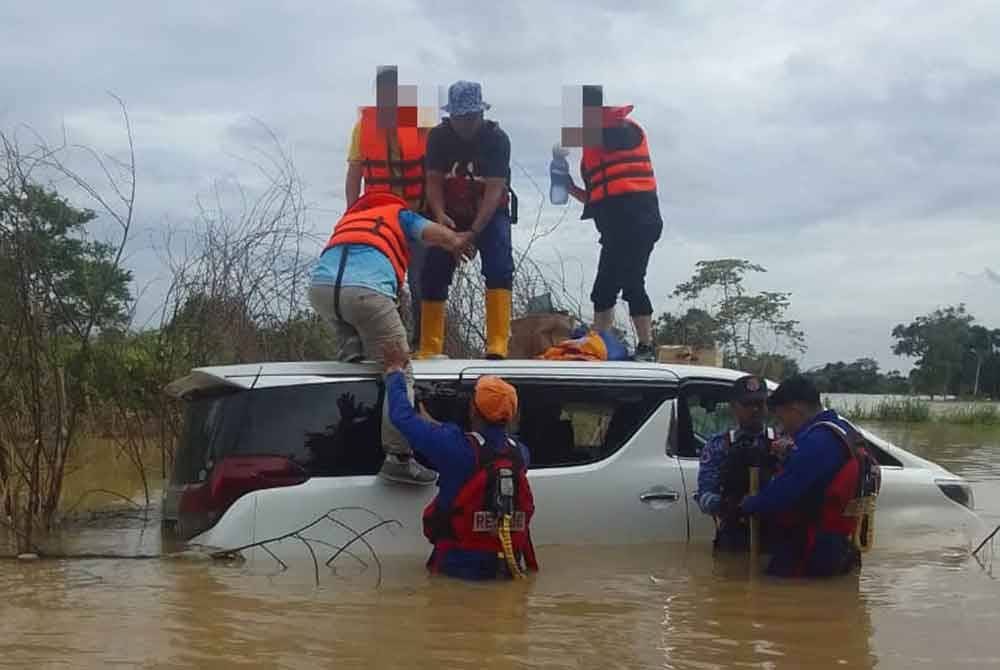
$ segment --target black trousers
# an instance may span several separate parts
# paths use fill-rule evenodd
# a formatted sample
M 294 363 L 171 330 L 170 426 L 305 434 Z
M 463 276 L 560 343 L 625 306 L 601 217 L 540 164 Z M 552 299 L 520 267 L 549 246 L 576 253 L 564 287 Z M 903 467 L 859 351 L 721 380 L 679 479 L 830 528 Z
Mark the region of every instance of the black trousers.
M 614 308 L 620 294 L 629 305 L 630 316 L 649 316 L 653 314 L 653 308 L 644 283 L 651 253 L 662 232 L 662 223 L 640 222 L 619 217 L 606 220 L 602 217 L 596 221 L 601 237 L 601 248 L 597 271 L 590 298 L 597 313 Z

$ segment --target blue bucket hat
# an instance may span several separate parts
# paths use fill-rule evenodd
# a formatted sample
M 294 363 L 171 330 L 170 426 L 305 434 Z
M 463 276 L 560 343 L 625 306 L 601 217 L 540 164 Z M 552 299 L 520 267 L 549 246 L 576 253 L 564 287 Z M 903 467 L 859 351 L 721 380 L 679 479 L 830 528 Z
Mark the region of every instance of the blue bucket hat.
M 490 109 L 490 105 L 482 100 L 482 93 L 481 86 L 478 82 L 464 81 L 454 82 L 448 89 L 448 103 L 441 108 L 451 116 L 459 116 L 477 113 Z

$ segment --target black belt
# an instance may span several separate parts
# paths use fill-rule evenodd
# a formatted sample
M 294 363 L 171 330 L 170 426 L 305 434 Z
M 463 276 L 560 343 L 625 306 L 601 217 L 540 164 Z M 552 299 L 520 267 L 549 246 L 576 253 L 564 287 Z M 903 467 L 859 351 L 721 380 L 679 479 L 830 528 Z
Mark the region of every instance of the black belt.
M 345 322 L 341 314 L 340 306 L 341 284 L 346 265 L 349 252 L 349 245 L 344 245 L 342 249 L 342 253 L 335 282 L 334 293 L 334 313 L 339 322 Z

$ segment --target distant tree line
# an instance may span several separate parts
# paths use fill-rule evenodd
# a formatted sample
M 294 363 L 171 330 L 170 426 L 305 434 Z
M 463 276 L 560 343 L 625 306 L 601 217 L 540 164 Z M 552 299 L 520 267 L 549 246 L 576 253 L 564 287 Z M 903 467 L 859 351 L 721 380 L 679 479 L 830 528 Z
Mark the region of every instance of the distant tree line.
M 975 317 L 968 313 L 964 304 L 942 308 L 916 318 L 908 324 L 899 324 L 893 328 L 892 335 L 895 340 L 892 353 L 916 359 L 915 366 L 910 375 L 911 386 L 919 393 L 1000 398 L 1000 328 L 991 328 L 975 323 Z
M 897 370 L 886 373 L 881 372 L 879 365 L 873 358 L 862 358 L 850 363 L 840 362 L 828 363 L 821 367 L 806 371 L 805 375 L 813 381 L 821 393 L 899 394 L 909 393 L 911 389 L 911 381 Z

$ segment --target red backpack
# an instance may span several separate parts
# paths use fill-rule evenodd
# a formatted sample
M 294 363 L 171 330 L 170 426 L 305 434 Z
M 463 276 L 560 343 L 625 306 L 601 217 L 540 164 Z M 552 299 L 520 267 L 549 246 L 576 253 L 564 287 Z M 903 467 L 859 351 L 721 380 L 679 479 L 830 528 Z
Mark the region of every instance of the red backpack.
M 434 544 L 439 558 L 450 548 L 497 553 L 503 549 L 498 530 L 501 519 L 507 514 L 511 516 L 510 536 L 515 553 L 523 556 L 528 567 L 537 571 L 537 565 L 530 537 L 530 522 L 534 512 L 534 502 L 527 476 L 527 469 L 517 443 L 508 437 L 500 448 L 487 444 L 485 438 L 477 433 L 470 433 L 467 438 L 475 456 L 475 467 L 471 475 L 449 506 L 439 506 L 437 498 L 428 505 L 423 514 L 423 525 L 425 537 Z

